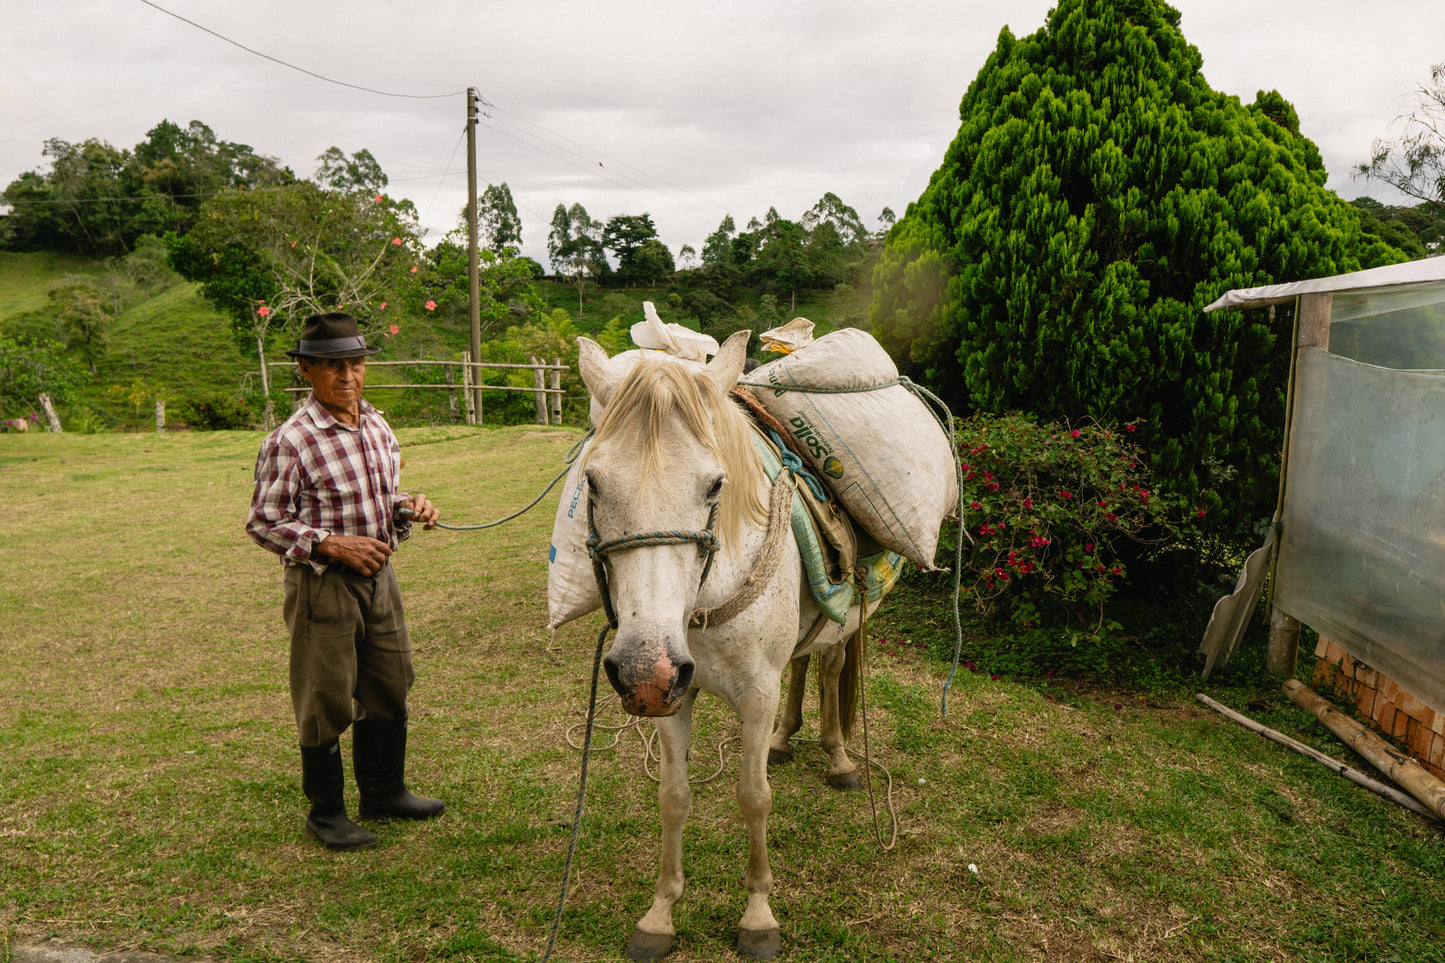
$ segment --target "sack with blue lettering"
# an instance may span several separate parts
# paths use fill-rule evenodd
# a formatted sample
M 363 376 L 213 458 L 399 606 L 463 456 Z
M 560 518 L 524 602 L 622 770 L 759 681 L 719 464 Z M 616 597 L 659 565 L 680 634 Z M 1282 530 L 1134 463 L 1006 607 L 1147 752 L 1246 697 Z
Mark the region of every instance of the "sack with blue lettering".
M 549 553 L 548 578 L 548 598 L 549 628 L 554 629 L 567 622 L 601 608 L 601 600 L 586 543 L 588 535 L 587 512 L 587 480 L 578 469 L 586 449 L 584 445 L 566 478 L 554 520 L 554 527 Z
M 740 381 L 791 434 L 790 442 L 859 525 L 882 546 L 932 570 L 942 521 L 957 511 L 958 488 L 953 441 L 928 405 L 900 382 L 896 365 L 871 334 L 855 329 L 840 329 L 821 337 L 745 375 Z

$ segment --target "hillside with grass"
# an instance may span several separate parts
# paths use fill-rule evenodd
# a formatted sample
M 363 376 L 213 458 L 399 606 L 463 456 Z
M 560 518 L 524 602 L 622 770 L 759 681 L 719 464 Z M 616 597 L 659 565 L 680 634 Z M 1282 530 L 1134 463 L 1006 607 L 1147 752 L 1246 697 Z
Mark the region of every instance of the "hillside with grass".
M 10 340 L 54 341 L 67 346 L 65 355 L 84 370 L 71 401 L 60 406 L 66 431 L 153 430 L 156 399 L 166 401 L 168 428 L 213 427 L 196 416 L 200 405 L 228 406 L 242 422 L 259 417 L 260 379 L 256 354 L 241 352 L 227 319 L 202 297 L 198 285 L 171 276 L 137 280 L 123 261 L 49 252 L 0 252 L 0 328 Z M 575 336 L 599 337 L 611 327 L 615 349 L 627 347 L 626 328 L 643 318 L 643 302 L 653 300 L 664 320 L 688 323 L 682 302 L 689 288 L 680 284 L 622 288 L 589 286 L 580 299 L 575 284 L 540 278 L 532 285 L 545 316 L 490 326 L 483 334 L 483 361 L 522 363 L 532 354 L 575 359 Z M 801 315 L 816 321 L 820 334 L 864 317 L 869 291 L 802 292 L 782 306 L 758 293 L 744 292 L 731 316 L 709 326 L 720 338 L 742 326 L 762 330 Z M 384 341 L 381 359 L 459 360 L 470 344 L 469 321 L 465 310 L 407 318 L 397 336 Z M 95 373 L 89 373 L 85 348 L 72 342 L 54 292 L 81 279 L 101 292 L 112 312 L 104 322 L 104 346 L 94 351 Z M 382 394 L 399 423 L 438 423 L 451 418 L 446 403 L 431 393 L 413 391 Z M 518 423 L 533 418 L 534 406 L 530 394 L 497 392 L 487 395 L 485 423 Z M 582 418 L 586 408 L 575 384 L 563 414 L 570 421 Z M 528 385 L 531 373 L 497 373 L 489 383 Z M 385 382 L 419 383 L 426 375 L 388 369 Z M 30 408 L 0 411 L 4 419 L 25 418 Z M 272 393 L 284 405 L 285 375 Z M 535 337 L 543 329 L 552 337 Z

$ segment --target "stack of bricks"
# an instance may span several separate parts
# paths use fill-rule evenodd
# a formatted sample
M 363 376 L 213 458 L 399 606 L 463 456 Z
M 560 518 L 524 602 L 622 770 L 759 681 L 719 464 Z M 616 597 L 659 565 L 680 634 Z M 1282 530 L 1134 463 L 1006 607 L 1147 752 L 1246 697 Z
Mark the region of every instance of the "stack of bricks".
M 1331 641 L 1321 637 L 1316 648 L 1316 662 L 1313 678 L 1315 688 L 1344 706 L 1355 705 L 1359 717 L 1419 761 L 1435 776 L 1445 779 L 1445 712 L 1437 712 L 1384 674 L 1362 662 Z

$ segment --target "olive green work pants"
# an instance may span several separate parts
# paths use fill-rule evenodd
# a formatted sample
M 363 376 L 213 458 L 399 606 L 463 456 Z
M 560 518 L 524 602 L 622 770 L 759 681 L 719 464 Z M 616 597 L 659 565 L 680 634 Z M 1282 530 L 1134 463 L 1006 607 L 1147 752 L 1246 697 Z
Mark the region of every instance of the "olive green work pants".
M 318 575 L 308 564 L 286 567 L 284 617 L 291 636 L 289 685 L 301 747 L 320 746 L 341 735 L 355 719 L 407 719 L 407 695 L 415 679 L 398 580 L 390 564 L 371 578 L 334 564 Z

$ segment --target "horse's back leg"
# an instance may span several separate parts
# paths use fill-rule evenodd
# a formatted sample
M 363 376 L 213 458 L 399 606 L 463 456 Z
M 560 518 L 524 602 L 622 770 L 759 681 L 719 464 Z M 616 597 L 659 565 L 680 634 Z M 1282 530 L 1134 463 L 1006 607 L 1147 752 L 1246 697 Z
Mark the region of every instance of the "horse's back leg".
M 826 778 L 830 786 L 842 790 L 858 790 L 864 788 L 861 773 L 846 751 L 846 737 L 852 721 L 856 684 L 852 674 L 860 670 L 857 660 L 861 657 L 859 636 L 855 632 L 842 644 L 830 647 L 819 654 L 818 674 L 820 689 L 820 719 L 821 743 L 829 758 L 829 769 Z
M 652 963 L 671 951 L 676 934 L 672 916 L 673 907 L 683 893 L 682 843 L 683 829 L 690 810 L 690 788 L 687 765 L 690 744 L 693 706 L 697 695 L 695 690 L 686 697 L 676 715 L 654 719 L 658 731 L 661 760 L 658 796 L 661 827 L 661 850 L 653 903 L 647 914 L 639 921 L 627 946 L 627 955 L 630 960 Z
M 801 729 L 803 704 L 806 687 L 806 679 L 810 657 L 805 655 L 792 661 L 787 699 L 770 741 L 768 753 L 768 765 L 775 765 L 791 761 L 793 755 L 789 739 Z

